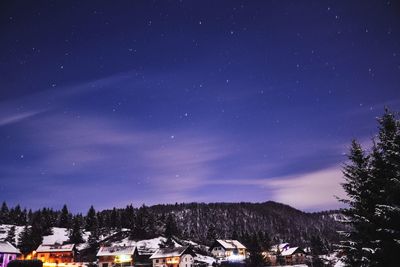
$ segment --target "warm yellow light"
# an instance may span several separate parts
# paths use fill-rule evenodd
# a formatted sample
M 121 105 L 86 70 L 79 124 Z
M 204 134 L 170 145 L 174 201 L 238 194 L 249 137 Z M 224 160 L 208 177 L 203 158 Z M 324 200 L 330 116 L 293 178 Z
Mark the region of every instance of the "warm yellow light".
M 168 263 L 166 264 L 175 264 L 179 263 L 179 258 L 167 258 L 166 262 Z
M 118 263 L 130 262 L 131 260 L 131 256 L 129 255 L 117 255 L 115 258 L 115 262 Z

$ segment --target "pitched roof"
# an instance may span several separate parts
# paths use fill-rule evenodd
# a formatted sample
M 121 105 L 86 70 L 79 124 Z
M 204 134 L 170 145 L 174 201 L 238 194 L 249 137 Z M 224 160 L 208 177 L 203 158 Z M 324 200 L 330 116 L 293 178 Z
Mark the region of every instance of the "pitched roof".
M 0 241 L 0 253 L 18 254 L 21 254 L 21 252 L 10 243 L 5 241 Z
M 51 245 L 45 244 L 41 244 L 36 250 L 36 252 L 72 252 L 74 248 L 75 244 L 71 244 L 61 245 L 55 244 Z
M 127 255 L 132 255 L 135 253 L 136 247 L 137 246 L 112 246 L 108 247 L 101 247 L 98 252 L 96 256 L 108 256 Z
M 294 247 L 290 248 L 286 250 L 285 250 L 280 254 L 283 256 L 288 256 L 293 254 L 297 252 L 304 253 L 304 251 L 298 247 Z
M 187 246 L 182 246 L 184 247 L 167 248 L 159 249 L 149 258 L 152 259 L 162 258 L 173 257 L 177 257 L 182 255 L 186 253 L 189 247 Z M 189 253 L 192 254 L 191 250 Z
M 279 250 L 280 252 L 281 250 L 281 252 L 290 248 L 290 244 L 288 243 L 283 243 L 275 245 L 274 244 L 271 248 L 271 251 L 276 252 Z
M 220 245 L 226 249 L 246 249 L 246 247 L 238 241 L 236 240 L 216 240 Z

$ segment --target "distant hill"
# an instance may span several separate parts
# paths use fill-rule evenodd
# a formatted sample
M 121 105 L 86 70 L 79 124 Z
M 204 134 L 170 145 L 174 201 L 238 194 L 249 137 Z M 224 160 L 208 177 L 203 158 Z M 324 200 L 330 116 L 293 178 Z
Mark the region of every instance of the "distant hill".
M 317 235 L 329 245 L 338 241 L 338 236 L 337 231 L 344 230 L 344 225 L 337 220 L 339 211 L 329 211 L 313 213 L 302 212 L 290 206 L 270 201 L 262 203 L 212 203 L 208 204 L 202 203 L 177 204 L 173 205 L 157 205 L 150 207 L 150 210 L 156 214 L 166 214 L 170 213 L 174 214 L 183 238 L 206 244 L 210 242 L 207 236 L 211 234 L 210 231 L 215 231 L 216 237 L 221 238 L 225 238 L 240 237 L 246 234 L 256 233 L 261 231 L 267 234 L 273 243 L 277 243 L 283 241 L 302 246 L 308 246 L 311 235 Z
M 72 228 L 73 222 L 80 224 L 85 241 L 90 235 L 90 227 L 97 226 L 101 234 L 97 241 L 107 242 L 106 236 L 113 236 L 112 242 L 124 239 L 139 240 L 155 238 L 165 233 L 167 218 L 172 216 L 178 238 L 185 240 L 190 240 L 199 244 L 210 245 L 214 238 L 231 239 L 239 239 L 245 244 L 251 234 L 261 233 L 263 237 L 270 239 L 270 243 L 288 242 L 294 245 L 305 247 L 309 246 L 311 237 L 318 236 L 322 239 L 326 248 L 330 249 L 332 244 L 337 243 L 339 238 L 337 232 L 344 229 L 344 225 L 340 221 L 342 215 L 337 211 L 329 211 L 313 213 L 303 212 L 287 205 L 270 201 L 262 203 L 199 203 L 167 204 L 136 208 L 130 205 L 123 209 L 113 209 L 94 212 L 94 209 L 86 215 L 76 214 L 71 214 L 65 206 L 62 210 L 42 209 L 34 212 L 23 210 L 18 206 L 9 209 L 4 202 L 0 212 L 0 224 L 22 226 L 26 224 L 40 225 L 42 236 L 47 236 L 53 232 L 55 227 Z M 11 226 L 2 226 L 0 230 L 0 239 L 5 239 Z M 15 236 L 16 240 L 23 227 L 17 227 Z M 63 241 L 67 240 L 68 230 L 61 235 L 66 236 Z

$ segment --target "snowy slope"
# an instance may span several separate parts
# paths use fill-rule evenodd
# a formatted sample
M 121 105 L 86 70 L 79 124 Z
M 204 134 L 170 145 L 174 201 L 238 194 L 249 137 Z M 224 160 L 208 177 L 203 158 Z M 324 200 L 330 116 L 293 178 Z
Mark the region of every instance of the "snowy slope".
M 8 232 L 13 225 L 9 225 L 3 224 L 1 225 L 0 226 L 0 240 L 3 240 L 7 237 L 8 233 Z M 24 227 L 22 226 L 16 226 L 15 235 L 15 243 L 18 244 L 18 237 L 21 232 L 22 232 Z
M 68 241 L 68 231 L 66 228 L 62 228 L 54 227 L 53 229 L 52 227 L 53 234 L 47 236 L 43 236 L 43 244 L 57 244 L 55 243 L 61 244 L 67 241 Z M 6 225 L 2 224 L 4 225 L 0 225 L 0 240 L 4 240 L 7 236 L 10 229 L 13 225 Z M 15 242 L 18 246 L 18 238 L 21 232 L 23 231 L 24 227 L 22 226 L 16 226 L 15 237 Z M 86 232 L 84 233 L 83 234 L 83 238 L 86 242 L 90 234 L 90 232 Z

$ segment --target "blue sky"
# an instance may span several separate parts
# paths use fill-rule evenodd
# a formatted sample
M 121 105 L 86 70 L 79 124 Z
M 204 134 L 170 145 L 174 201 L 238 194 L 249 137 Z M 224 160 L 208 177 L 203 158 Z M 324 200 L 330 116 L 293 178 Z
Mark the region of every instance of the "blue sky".
M 0 101 L 0 200 L 30 208 L 46 206 L 60 208 L 65 202 L 73 211 L 85 211 L 92 204 L 98 209 L 116 206 L 199 201 L 204 202 L 279 201 L 303 210 L 313 211 L 341 207 L 333 195 L 340 195 L 341 169 L 351 139 L 356 138 L 367 147 L 376 131 L 375 118 L 382 114 L 385 104 L 398 111 L 400 106 L 400 26 L 396 3 L 377 1 L 354 1 L 350 2 L 311 1 L 306 4 L 295 1 L 248 2 L 244 1 L 129 1 L 82 3 L 77 1 L 59 2 L 46 1 L 29 3 L 11 1 L 3 3 L 1 14 Z

